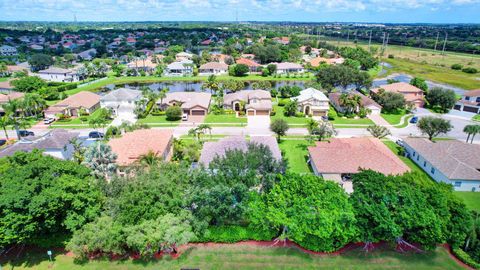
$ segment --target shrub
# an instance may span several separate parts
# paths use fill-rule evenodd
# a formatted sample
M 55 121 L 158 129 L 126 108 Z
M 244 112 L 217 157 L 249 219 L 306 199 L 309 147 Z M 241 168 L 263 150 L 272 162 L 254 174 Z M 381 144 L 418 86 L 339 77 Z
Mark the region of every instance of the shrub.
M 463 65 L 459 64 L 453 64 L 451 67 L 451 69 L 456 70 L 461 70 L 463 67 Z
M 389 54 L 388 57 L 388 58 L 393 59 L 395 58 L 393 54 Z
M 224 112 L 226 114 L 235 114 L 236 112 L 234 110 L 230 109 L 225 109 Z
M 462 71 L 465 73 L 474 74 L 478 72 L 479 71 L 475 68 L 471 67 L 465 67 L 467 68 L 463 68 Z
M 302 112 L 296 112 L 295 115 L 295 117 L 305 117 L 305 114 Z
M 170 121 L 173 121 L 180 120 L 182 115 L 182 110 L 180 107 L 176 106 L 170 106 L 172 107 L 168 107 L 166 111 L 166 119 Z
M 276 113 L 275 109 L 272 109 L 270 113 L 270 116 L 275 116 L 276 114 Z
M 78 119 L 80 119 L 80 121 L 84 122 L 88 121 L 88 117 L 84 116 L 82 116 Z
M 249 240 L 266 241 L 272 240 L 275 236 L 275 231 L 262 231 L 257 229 L 253 229 L 248 227 L 236 226 L 212 226 L 207 229 L 203 236 L 198 237 L 198 242 L 208 242 L 229 243 L 233 243 L 241 241 Z
M 460 260 L 466 264 L 476 269 L 480 269 L 480 263 L 475 262 L 470 256 L 470 255 L 461 249 L 459 248 L 452 248 L 452 251 L 455 256 Z
M 286 105 L 289 101 L 289 99 L 281 99 L 280 101 L 279 99 L 278 106 L 282 107 Z
M 155 110 L 151 112 L 151 115 L 156 116 L 161 116 L 166 114 L 166 113 L 165 111 Z

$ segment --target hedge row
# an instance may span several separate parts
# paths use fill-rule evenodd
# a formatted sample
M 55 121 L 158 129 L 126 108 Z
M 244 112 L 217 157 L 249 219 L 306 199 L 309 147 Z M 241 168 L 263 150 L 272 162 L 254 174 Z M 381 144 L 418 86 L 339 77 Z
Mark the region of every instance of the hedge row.
M 241 241 L 251 240 L 262 241 L 269 241 L 273 239 L 277 234 L 273 231 L 262 231 L 246 227 L 238 226 L 213 226 L 208 228 L 204 235 L 202 237 L 198 237 L 198 242 L 208 242 L 229 243 L 233 243 Z
M 470 257 L 470 255 L 461 249 L 459 248 L 452 248 L 452 251 L 455 256 L 460 260 L 466 264 L 474 268 L 475 269 L 480 269 L 480 263 L 478 263 Z

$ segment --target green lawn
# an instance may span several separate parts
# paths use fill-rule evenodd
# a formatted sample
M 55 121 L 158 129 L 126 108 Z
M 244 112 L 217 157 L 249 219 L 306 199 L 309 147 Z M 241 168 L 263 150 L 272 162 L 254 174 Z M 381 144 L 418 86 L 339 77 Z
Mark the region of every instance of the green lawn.
M 0 77 L 0 82 L 4 82 L 8 80 L 10 78 L 8 77 Z
M 310 167 L 307 163 L 308 157 L 308 151 L 307 147 L 311 145 L 307 140 L 299 139 L 301 140 L 288 140 L 284 139 L 278 144 L 281 150 L 284 158 L 288 161 L 288 169 L 293 172 L 300 173 L 310 173 L 311 171 Z
M 455 191 L 454 194 L 458 197 L 463 199 L 469 209 L 473 210 L 480 211 L 480 192 L 467 192 Z
M 218 115 L 212 114 L 208 114 L 205 118 L 204 123 L 212 124 L 219 123 L 225 123 L 240 124 L 242 125 L 247 123 L 247 117 L 238 117 L 237 118 L 235 114 L 224 114 Z
M 149 115 L 145 118 L 140 119 L 136 122 L 140 123 L 144 123 L 147 124 L 151 126 L 177 126 L 181 121 L 179 120 L 175 121 L 171 121 L 167 120 L 165 115 L 157 116 Z
M 401 147 L 394 142 L 387 140 L 383 140 L 382 142 L 394 153 L 413 171 L 411 172 L 417 172 L 421 173 L 425 175 L 429 178 L 431 179 L 431 177 L 425 172 L 415 163 L 410 159 L 402 155 L 402 151 L 403 151 L 402 147 Z
M 389 124 L 394 125 L 400 124 L 401 118 L 407 113 L 405 112 L 407 111 L 403 110 L 397 113 L 381 113 L 381 117 L 385 119 Z
M 90 125 L 88 124 L 90 120 L 98 117 L 102 110 L 98 109 L 90 115 L 86 117 L 86 121 L 82 121 L 80 117 L 71 118 L 69 121 L 58 121 L 58 120 L 54 122 L 49 126 L 52 128 L 70 128 L 67 126 L 71 126 L 75 127 L 77 125 L 81 125 L 80 128 L 88 127 Z M 111 120 L 107 123 L 108 125 L 111 121 Z
M 274 116 L 270 116 L 272 121 L 276 119 L 281 119 L 285 120 L 288 124 L 301 125 L 306 125 L 309 119 L 310 118 L 305 117 L 301 117 L 289 116 L 291 117 L 284 116 L 284 107 L 276 105 L 274 105 L 273 108 L 275 110 L 276 114 Z
M 334 120 L 330 120 L 330 122 L 334 125 L 342 124 L 343 125 L 347 125 L 345 124 L 352 125 L 372 125 L 374 124 L 373 121 L 368 118 L 360 118 L 356 119 L 352 118 L 345 118 L 336 116 Z
M 479 121 L 480 123 L 480 114 L 475 115 L 472 119 L 474 121 Z
M 413 116 L 414 115 L 411 115 L 407 116 L 402 124 L 395 126 L 395 128 L 404 128 L 408 126 L 410 120 Z
M 115 269 L 123 270 L 146 269 L 255 269 L 350 269 L 354 270 L 373 269 L 414 269 L 418 270 L 429 269 L 464 269 L 451 258 L 445 248 L 438 248 L 434 251 L 417 254 L 408 254 L 400 253 L 390 250 L 375 250 L 367 254 L 359 249 L 352 250 L 338 256 L 330 255 L 321 256 L 307 254 L 295 248 L 281 247 L 259 247 L 243 245 L 223 245 L 211 247 L 192 247 L 187 250 L 177 259 L 173 259 L 169 256 L 156 260 L 126 260 L 110 261 L 106 259 L 102 259 L 91 261 L 77 261 L 73 258 L 64 254 L 54 254 L 54 262 L 49 262 L 45 252 L 30 253 L 13 264 L 3 265 L 3 269 L 10 270 L 34 269 L 39 270 L 74 270 L 78 269 L 87 270 L 106 270 Z

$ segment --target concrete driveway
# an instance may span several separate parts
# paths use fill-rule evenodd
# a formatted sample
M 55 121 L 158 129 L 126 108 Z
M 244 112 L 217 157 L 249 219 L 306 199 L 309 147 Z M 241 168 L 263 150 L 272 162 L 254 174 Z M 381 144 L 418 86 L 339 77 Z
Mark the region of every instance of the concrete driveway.
M 247 130 L 247 134 L 252 135 L 271 135 L 272 133 L 270 130 L 270 116 L 248 116 L 247 119 L 248 123 L 246 128 Z

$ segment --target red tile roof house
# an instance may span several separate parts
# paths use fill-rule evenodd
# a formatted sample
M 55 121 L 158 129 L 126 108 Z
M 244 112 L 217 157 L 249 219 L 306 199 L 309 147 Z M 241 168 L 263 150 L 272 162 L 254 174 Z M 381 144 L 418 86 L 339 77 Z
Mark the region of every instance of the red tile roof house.
M 361 100 L 360 101 L 362 106 L 369 109 L 370 110 L 370 114 L 377 115 L 381 114 L 382 106 L 377 103 L 372 99 L 358 92 L 353 92 L 351 93 L 360 96 Z M 342 93 L 338 92 L 334 92 L 336 93 L 331 93 L 329 94 L 329 98 L 331 103 L 335 108 L 337 112 L 339 112 L 343 113 L 344 109 L 340 103 L 340 97 Z M 357 111 L 358 113 L 358 108 Z
M 461 100 L 457 101 L 457 102 L 454 107 L 455 110 L 457 110 L 474 113 L 480 114 L 480 89 L 475 90 L 467 91 L 466 91 L 464 95 Z
M 231 109 L 235 111 L 240 111 L 240 104 L 242 101 L 246 103 L 245 108 L 247 115 L 251 116 L 260 115 L 270 115 L 272 108 L 271 96 L 270 92 L 263 90 L 243 90 L 232 93 L 224 95 L 224 107 L 227 109 Z
M 183 112 L 189 115 L 207 115 L 211 100 L 211 93 L 193 92 L 173 92 L 171 93 L 167 93 L 165 98 L 157 101 L 157 106 L 163 109 L 165 109 L 170 106 L 179 106 L 182 108 Z
M 236 64 L 243 64 L 248 66 L 251 74 L 252 73 L 260 72 L 262 68 L 262 65 L 259 64 L 252 60 L 245 58 L 240 58 L 236 60 Z
M 209 63 L 204 64 L 199 67 L 199 76 L 203 76 L 218 75 L 227 74 L 228 72 L 228 65 L 224 63 L 216 62 L 207 62 Z
M 111 139 L 108 143 L 112 150 L 117 156 L 116 162 L 119 167 L 119 173 L 125 172 L 125 168 L 135 163 L 140 159 L 142 155 L 145 155 L 152 151 L 154 153 L 163 160 L 167 161 L 171 158 L 173 137 L 173 130 L 149 129 L 144 129 L 140 130 L 136 130 L 132 132 L 125 133 L 122 137 Z
M 422 90 L 414 86 L 404 82 L 394 83 L 385 85 L 381 85 L 381 86 L 377 88 L 371 89 L 371 93 L 376 96 L 382 88 L 387 92 L 393 92 L 402 94 L 405 98 L 406 102 L 413 105 L 417 108 L 423 107 L 425 103 L 424 99 L 424 95 Z
M 69 97 L 46 109 L 44 112 L 45 117 L 50 118 L 57 118 L 57 114 L 64 114 L 68 116 L 75 117 L 79 116 L 79 111 L 82 107 L 86 112 L 90 114 L 100 107 L 100 96 L 94 93 L 87 91 L 83 91 Z
M 22 98 L 24 97 L 24 93 L 12 91 L 6 91 L 8 92 L 2 93 L 0 91 L 0 116 L 4 114 L 4 111 L 1 105 L 9 102 L 9 100 L 13 100 Z M 0 90 L 2 90 L 2 86 L 0 86 Z M 0 82 L 1 85 L 4 82 Z M 8 82 L 7 80 L 6 82 Z
M 342 185 L 347 192 L 353 192 L 351 181 L 348 181 L 349 176 L 358 172 L 362 169 L 370 169 L 388 175 L 399 175 L 410 171 L 410 168 L 406 165 L 384 144 L 379 139 L 367 137 L 361 138 L 334 138 L 327 142 L 317 142 L 315 146 L 308 147 L 309 155 L 309 162 L 315 174 L 328 180 L 332 180 Z

